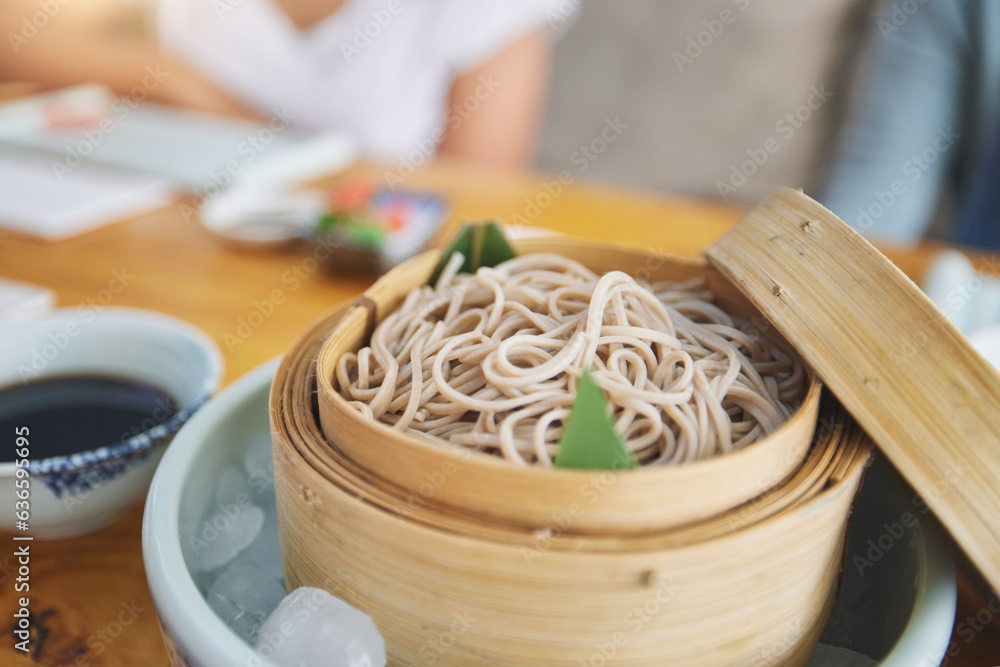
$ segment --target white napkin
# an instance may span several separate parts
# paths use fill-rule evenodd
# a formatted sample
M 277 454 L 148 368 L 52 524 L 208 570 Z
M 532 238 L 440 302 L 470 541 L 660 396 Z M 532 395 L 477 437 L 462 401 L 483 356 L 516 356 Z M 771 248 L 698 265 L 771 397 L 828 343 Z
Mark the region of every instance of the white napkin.
M 52 290 L 28 283 L 0 278 L 0 325 L 24 321 L 42 316 L 54 307 L 56 300 L 55 294 Z

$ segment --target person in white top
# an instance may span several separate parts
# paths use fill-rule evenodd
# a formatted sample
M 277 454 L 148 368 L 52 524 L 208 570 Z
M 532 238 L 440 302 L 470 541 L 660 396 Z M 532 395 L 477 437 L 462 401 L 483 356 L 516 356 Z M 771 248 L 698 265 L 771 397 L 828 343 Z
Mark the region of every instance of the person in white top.
M 104 21 L 84 24 L 68 3 L 34 32 L 24 28 L 39 7 L 34 0 L 4 0 L 0 9 L 0 31 L 11 43 L 11 50 L 0 49 L 0 77 L 58 86 L 97 80 L 126 95 L 156 70 L 156 84 L 145 91 L 151 100 L 214 113 L 263 118 L 279 113 L 297 124 L 314 129 L 344 129 L 355 136 L 369 155 L 392 162 L 409 154 L 437 152 L 502 166 L 526 166 L 532 157 L 547 88 L 553 23 L 566 17 L 565 0 L 155 0 L 155 45 L 114 37 Z

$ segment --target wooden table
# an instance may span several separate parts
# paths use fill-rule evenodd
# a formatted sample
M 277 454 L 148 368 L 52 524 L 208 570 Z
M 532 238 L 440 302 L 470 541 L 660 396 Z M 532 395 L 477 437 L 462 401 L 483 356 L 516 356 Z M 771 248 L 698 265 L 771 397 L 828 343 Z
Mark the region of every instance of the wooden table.
M 0 275 L 52 287 L 63 306 L 104 300 L 115 271 L 128 276 L 128 285 L 111 299 L 112 305 L 151 308 L 181 317 L 204 329 L 219 345 L 226 359 L 226 384 L 283 351 L 313 319 L 336 304 L 363 291 L 369 280 L 334 277 L 325 272 L 303 247 L 253 252 L 224 244 L 176 206 L 59 243 L 43 243 L 0 234 Z M 141 561 L 140 534 L 142 507 L 137 504 L 119 522 L 95 534 L 73 540 L 33 543 L 31 596 L 36 630 L 35 653 L 29 658 L 13 650 L 8 629 L 14 603 L 10 536 L 0 534 L 0 625 L 4 639 L 0 647 L 0 664 L 100 667 L 167 664 Z M 578 174 L 566 172 L 573 182 L 562 186 L 554 176 L 485 171 L 458 164 L 439 163 L 408 178 L 405 186 L 441 192 L 449 198 L 452 222 L 495 217 L 504 222 L 523 221 L 552 230 L 681 255 L 695 256 L 741 217 L 738 208 L 577 183 Z M 988 623 L 985 630 L 955 635 L 956 655 L 944 664 L 962 667 L 978 667 L 1000 663 L 1000 626 Z M 972 574 L 962 574 L 959 620 L 987 608 L 988 593 Z M 919 278 L 935 248 L 888 253 L 911 276 Z M 331 181 L 356 177 L 381 179 L 383 169 L 366 163 Z

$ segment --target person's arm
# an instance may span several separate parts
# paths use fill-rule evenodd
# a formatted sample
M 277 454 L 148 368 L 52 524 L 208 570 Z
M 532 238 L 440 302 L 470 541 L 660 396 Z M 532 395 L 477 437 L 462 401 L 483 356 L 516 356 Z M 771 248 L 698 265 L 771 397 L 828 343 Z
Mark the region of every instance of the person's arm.
M 944 184 L 964 139 L 961 108 L 969 40 L 962 1 L 938 0 L 919 5 L 915 13 L 893 16 L 890 12 L 880 16 L 872 32 L 869 55 L 859 72 L 867 81 L 844 127 L 833 162 L 816 196 L 820 201 L 870 239 L 897 242 L 915 242 L 927 231 Z
M 39 83 L 47 87 L 60 87 L 89 82 L 102 82 L 121 95 L 140 95 L 145 99 L 210 113 L 254 118 L 258 115 L 247 106 L 208 80 L 183 61 L 139 40 L 113 36 L 104 23 L 105 17 L 82 17 L 73 13 L 70 6 L 65 7 L 34 32 L 24 30 L 24 20 L 38 11 L 37 3 L 23 0 L 4 0 L 0 5 L 0 35 L 5 36 L 6 48 L 0 48 L 0 78 Z
M 456 77 L 451 87 L 445 124 L 446 132 L 438 154 L 464 158 L 497 166 L 527 167 L 533 159 L 549 80 L 551 49 L 549 30 L 539 29 L 523 37 L 486 61 Z

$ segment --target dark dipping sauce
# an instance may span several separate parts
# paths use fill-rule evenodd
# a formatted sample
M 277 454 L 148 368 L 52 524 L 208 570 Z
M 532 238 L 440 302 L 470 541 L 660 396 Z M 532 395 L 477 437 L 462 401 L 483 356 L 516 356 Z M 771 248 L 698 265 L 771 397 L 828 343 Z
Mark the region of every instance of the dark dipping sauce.
M 62 376 L 43 379 L 0 389 L 0 434 L 13 436 L 16 428 L 28 426 L 30 430 L 31 458 L 37 460 L 57 456 L 65 456 L 106 446 L 117 445 L 169 419 L 179 411 L 176 402 L 162 390 L 141 382 L 108 376 Z M 0 448 L 0 461 L 13 461 L 13 447 Z

